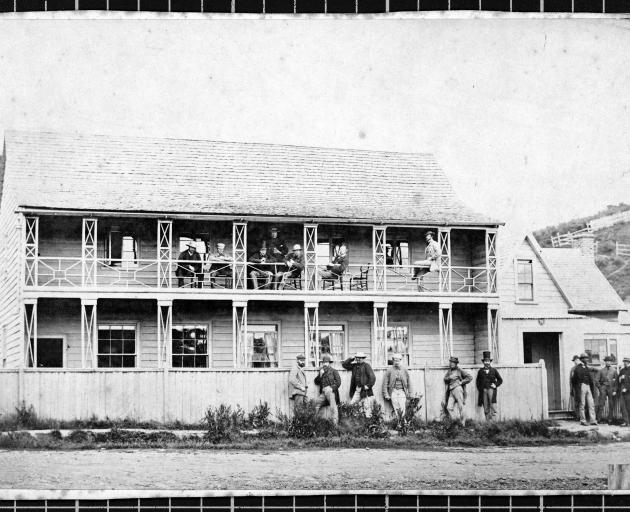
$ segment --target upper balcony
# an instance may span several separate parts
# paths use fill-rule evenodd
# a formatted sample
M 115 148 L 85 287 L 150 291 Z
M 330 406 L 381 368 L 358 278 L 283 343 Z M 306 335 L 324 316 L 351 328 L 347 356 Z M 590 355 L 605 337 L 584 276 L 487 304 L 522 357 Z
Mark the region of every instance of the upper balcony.
M 432 226 L 385 226 L 379 225 L 279 223 L 235 220 L 202 220 L 58 216 L 25 216 L 24 286 L 31 291 L 80 289 L 102 292 L 133 291 L 224 296 L 236 293 L 262 297 L 267 296 L 316 295 L 335 296 L 400 295 L 404 296 L 433 295 L 475 296 L 496 294 L 496 229 Z M 429 266 L 425 232 L 434 231 L 436 254 Z M 331 266 L 343 246 L 348 255 L 336 268 Z M 292 251 L 297 244 L 302 250 Z

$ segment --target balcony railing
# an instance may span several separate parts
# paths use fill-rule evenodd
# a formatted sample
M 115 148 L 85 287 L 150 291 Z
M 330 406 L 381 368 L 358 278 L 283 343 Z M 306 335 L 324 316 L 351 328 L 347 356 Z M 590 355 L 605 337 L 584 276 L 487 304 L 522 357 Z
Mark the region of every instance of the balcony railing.
M 326 270 L 325 266 L 319 265 L 310 282 L 306 282 L 306 272 L 302 272 L 299 277 L 289 276 L 283 281 L 281 275 L 288 270 L 282 263 L 267 264 L 247 263 L 238 270 L 233 262 L 205 262 L 182 260 L 159 261 L 155 259 L 119 260 L 106 259 L 86 260 L 74 257 L 37 257 L 32 265 L 27 266 L 25 280 L 27 287 L 62 288 L 78 287 L 171 289 L 205 291 L 232 290 L 236 287 L 243 291 L 245 282 L 249 292 L 271 293 L 275 290 L 297 291 L 317 291 L 323 293 L 356 293 L 391 292 L 418 294 L 453 293 L 479 294 L 496 292 L 489 289 L 488 268 L 482 267 L 452 266 L 424 274 L 421 279 L 414 277 L 414 267 L 410 265 L 391 265 L 377 268 L 371 263 L 349 265 L 347 270 L 340 276 L 322 275 Z

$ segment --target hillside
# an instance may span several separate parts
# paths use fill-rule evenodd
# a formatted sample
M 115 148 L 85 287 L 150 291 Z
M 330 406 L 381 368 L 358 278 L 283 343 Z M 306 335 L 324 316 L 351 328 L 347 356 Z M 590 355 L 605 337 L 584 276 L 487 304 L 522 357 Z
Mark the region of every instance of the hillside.
M 594 231 L 595 238 L 598 243 L 598 248 L 596 258 L 596 264 L 625 302 L 630 302 L 630 257 L 616 257 L 615 252 L 615 242 L 630 244 L 630 222 L 622 222 L 606 228 Z M 630 210 L 630 205 L 623 203 L 618 205 L 610 205 L 605 210 L 593 215 L 573 220 L 553 226 L 549 226 L 535 232 L 534 235 L 542 247 L 551 247 L 551 236 L 579 230 L 585 228 L 589 221 L 623 211 Z

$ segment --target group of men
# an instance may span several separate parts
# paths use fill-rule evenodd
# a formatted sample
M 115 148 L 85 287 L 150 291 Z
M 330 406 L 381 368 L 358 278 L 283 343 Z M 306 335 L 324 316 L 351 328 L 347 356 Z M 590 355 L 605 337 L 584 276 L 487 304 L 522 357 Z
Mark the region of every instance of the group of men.
M 351 404 L 362 403 L 366 416 L 370 416 L 374 399 L 373 388 L 376 382 L 376 377 L 363 352 L 357 352 L 354 356 L 342 361 L 342 368 L 351 371 L 349 396 Z M 400 419 L 405 414 L 407 401 L 414 396 L 413 384 L 408 371 L 402 364 L 402 354 L 393 354 L 393 363 L 387 370 L 382 382 L 382 394 L 384 399 L 391 403 L 394 414 Z M 444 377 L 445 387 L 445 396 L 442 408 L 450 418 L 457 419 L 464 425 L 466 421 L 465 409 L 466 395 L 466 385 L 472 381 L 472 376 L 458 366 L 459 361 L 457 357 L 450 357 L 449 368 Z M 338 421 L 338 412 L 337 407 L 340 402 L 339 389 L 341 385 L 340 373 L 332 366 L 332 358 L 330 354 L 324 354 L 314 383 L 320 387 L 315 402 L 317 412 L 325 405 L 330 406 L 332 420 L 335 425 Z M 486 419 L 492 421 L 497 419 L 497 389 L 503 382 L 499 372 L 491 366 L 492 359 L 489 351 L 483 351 L 483 368 L 477 373 L 476 384 L 478 392 L 478 406 L 483 407 Z M 289 374 L 289 396 L 296 406 L 306 403 L 308 384 L 304 370 L 305 356 L 300 354 Z M 457 406 L 459 415 L 454 415 Z
M 614 410 L 619 398 L 623 417 L 623 426 L 630 426 L 630 357 L 623 357 L 623 368 L 619 371 L 612 365 L 614 358 L 608 355 L 604 359 L 604 367 L 598 370 L 588 366 L 589 356 L 585 352 L 572 358 L 574 365 L 570 373 L 570 387 L 575 409 L 576 416 L 582 425 L 587 425 L 587 416 L 591 425 L 596 425 L 603 420 L 602 416 L 607 404 L 608 412 L 607 422 L 611 424 L 614 420 Z

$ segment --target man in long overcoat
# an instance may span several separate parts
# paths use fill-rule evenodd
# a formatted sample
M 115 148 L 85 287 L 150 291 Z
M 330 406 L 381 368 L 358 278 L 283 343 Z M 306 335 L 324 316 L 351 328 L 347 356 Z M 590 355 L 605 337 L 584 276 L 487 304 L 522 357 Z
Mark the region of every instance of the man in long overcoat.
M 373 401 L 373 387 L 376 381 L 375 375 L 371 367 L 366 361 L 366 354 L 363 352 L 357 352 L 354 357 L 347 358 L 342 364 L 343 368 L 352 372 L 350 387 L 350 396 L 352 405 L 362 400 L 366 416 L 370 418 Z
M 492 359 L 489 351 L 484 351 L 482 360 L 484 367 L 477 372 L 476 385 L 478 392 L 478 406 L 483 407 L 486 420 L 491 421 L 496 419 L 497 415 L 497 389 L 503 382 L 503 381 L 497 369 L 491 366 Z

